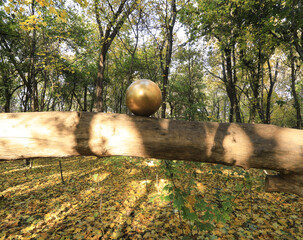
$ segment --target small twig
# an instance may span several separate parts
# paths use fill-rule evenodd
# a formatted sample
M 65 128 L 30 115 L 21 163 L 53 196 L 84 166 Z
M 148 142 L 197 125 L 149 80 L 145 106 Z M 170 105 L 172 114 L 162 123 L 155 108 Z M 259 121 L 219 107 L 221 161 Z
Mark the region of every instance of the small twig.
M 104 224 L 103 224 L 101 211 L 102 209 L 102 191 L 101 194 L 100 203 L 99 210 L 101 225 L 102 234 L 104 237 L 105 232 L 104 234 Z
M 166 167 L 169 173 L 169 176 L 171 181 L 173 185 L 174 190 L 178 189 L 177 188 L 174 181 L 173 174 L 171 171 L 171 166 L 169 161 L 165 160 Z M 184 231 L 182 219 L 181 212 L 182 211 L 178 210 L 178 214 L 181 228 L 183 236 L 184 236 Z
M 148 188 L 147 181 L 147 177 L 141 165 L 141 170 L 142 172 L 145 177 L 146 191 L 147 194 L 148 192 Z
M 59 164 L 61 177 L 62 183 L 65 184 L 62 171 L 61 160 L 59 160 Z
M 250 195 L 250 200 L 251 214 L 251 218 L 253 218 L 253 211 L 252 200 L 253 202 L 252 192 L 251 188 L 249 189 Z

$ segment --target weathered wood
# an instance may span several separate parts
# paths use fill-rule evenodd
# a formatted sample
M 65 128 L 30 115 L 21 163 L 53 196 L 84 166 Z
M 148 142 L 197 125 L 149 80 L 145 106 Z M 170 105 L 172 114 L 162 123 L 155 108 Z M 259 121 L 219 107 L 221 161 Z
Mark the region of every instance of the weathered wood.
M 273 125 L 191 122 L 131 116 L 119 114 L 71 112 L 42 112 L 38 113 L 0 113 L 0 159 L 9 160 L 24 158 L 47 157 L 62 157 L 82 155 L 110 156 L 117 155 L 148 157 L 172 160 L 183 160 L 214 163 L 243 167 L 244 169 L 255 168 L 277 170 L 281 174 L 277 177 L 269 176 L 266 181 L 266 190 L 290 192 L 303 196 L 303 131 L 294 129 L 282 128 Z

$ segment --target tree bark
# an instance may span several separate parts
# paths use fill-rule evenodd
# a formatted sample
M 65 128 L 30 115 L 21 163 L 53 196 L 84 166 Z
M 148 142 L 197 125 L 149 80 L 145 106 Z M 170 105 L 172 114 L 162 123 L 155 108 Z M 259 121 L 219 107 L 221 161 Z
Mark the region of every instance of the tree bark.
M 103 112 L 105 107 L 104 100 L 105 100 L 103 92 L 104 92 L 104 72 L 105 68 L 106 56 L 108 52 L 113 41 L 123 25 L 127 18 L 134 10 L 137 3 L 136 1 L 131 1 L 130 6 L 126 6 L 128 1 L 126 0 L 122 0 L 117 8 L 117 11 L 113 11 L 112 6 L 109 1 L 108 3 L 112 13 L 108 17 L 106 26 L 101 22 L 100 13 L 105 10 L 99 6 L 99 2 L 96 0 L 94 2 L 94 7 L 95 15 L 99 33 L 100 43 L 100 53 L 98 66 L 98 70 L 96 84 L 96 101 L 95 105 L 98 112 Z
M 83 155 L 108 156 L 118 155 L 165 159 L 170 160 L 182 160 L 213 163 L 241 167 L 245 169 L 254 168 L 277 170 L 281 173 L 277 176 L 268 176 L 266 182 L 266 190 L 288 192 L 303 196 L 303 130 L 284 128 L 271 125 L 253 124 L 219 123 L 192 122 L 131 116 L 123 114 L 89 113 L 85 112 L 33 112 L 29 113 L 0 113 L 0 159 L 5 160 L 44 157 L 63 157 Z
M 269 59 L 267 61 L 269 76 L 270 84 L 269 89 L 267 94 L 266 109 L 266 115 L 265 122 L 266 124 L 270 124 L 271 122 L 271 100 L 274 88 L 274 86 L 277 81 L 278 71 L 279 61 L 277 60 L 275 68 L 274 78 L 272 75 L 271 71 L 271 67 Z
M 34 23 L 34 28 L 32 32 L 31 46 L 30 57 L 30 62 L 29 77 L 30 75 L 28 82 L 32 83 L 31 84 L 29 87 L 30 87 L 30 93 L 29 91 L 30 96 L 29 97 L 31 100 L 31 111 L 39 111 L 38 94 L 38 89 L 36 75 L 36 67 L 35 69 L 36 61 L 36 41 L 37 43 L 36 34 L 36 26 Z M 36 1 L 32 0 L 31 9 L 31 15 L 33 16 L 35 13 L 35 2 Z
M 297 122 L 296 127 L 299 129 L 301 129 L 302 125 L 301 108 L 297 93 L 296 88 L 296 77 L 295 60 L 293 54 L 292 49 L 290 49 L 290 54 L 291 72 L 291 90 L 294 100 L 294 107 L 296 111 L 297 118 L 296 119 Z
M 235 69 L 233 72 L 232 61 L 232 50 L 229 48 L 225 48 L 222 54 L 223 64 L 222 62 L 223 80 L 230 103 L 230 107 L 229 120 L 230 123 L 234 122 L 234 116 L 236 116 L 236 122 L 241 122 L 240 109 L 239 103 L 237 97 L 236 85 L 237 77 L 232 75 L 235 74 Z
M 10 92 L 10 88 L 9 79 L 7 75 L 8 74 L 3 73 L 2 78 L 4 90 L 5 103 L 4 108 L 4 112 L 9 113 L 10 111 L 11 100 L 12 94 Z
M 162 72 L 163 77 L 162 90 L 162 106 L 161 117 L 164 118 L 166 117 L 166 108 L 168 80 L 169 76 L 171 62 L 172 58 L 173 42 L 173 32 L 176 20 L 177 14 L 176 2 L 177 1 L 173 0 L 171 2 L 171 16 L 168 18 L 166 14 L 165 21 L 165 38 L 164 42 L 165 48 L 165 56 L 163 53 L 163 49 L 160 50 L 160 61 Z M 166 6 L 167 4 L 169 2 L 166 2 Z

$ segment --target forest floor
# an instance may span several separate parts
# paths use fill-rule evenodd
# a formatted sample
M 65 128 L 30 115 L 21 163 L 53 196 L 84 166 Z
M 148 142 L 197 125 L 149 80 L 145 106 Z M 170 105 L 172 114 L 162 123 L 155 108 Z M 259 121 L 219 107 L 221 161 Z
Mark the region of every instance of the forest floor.
M 35 159 L 31 169 L 25 167 L 23 161 L 0 162 L 0 239 L 185 239 L 303 239 L 303 199 L 295 195 L 282 193 L 266 193 L 262 190 L 265 176 L 264 171 L 253 169 L 241 175 L 236 168 L 226 168 L 222 166 L 207 164 L 193 165 L 189 168 L 187 163 L 178 165 L 180 172 L 176 171 L 174 183 L 185 186 L 189 180 L 187 175 L 182 176 L 182 171 L 186 172 L 190 171 L 194 173 L 192 183 L 195 187 L 195 199 L 200 198 L 212 205 L 218 202 L 219 195 L 231 196 L 228 201 L 232 201 L 232 209 L 229 215 L 230 219 L 225 222 L 210 220 L 214 228 L 207 231 L 198 231 L 190 221 L 182 219 L 181 215 L 172 202 L 164 200 L 158 196 L 167 194 L 163 187 L 171 181 L 163 170 L 163 161 L 125 157 L 100 158 L 92 157 L 76 157 L 62 159 Z M 59 166 L 61 160 L 65 184 L 62 183 Z M 200 201 L 189 197 L 189 203 Z

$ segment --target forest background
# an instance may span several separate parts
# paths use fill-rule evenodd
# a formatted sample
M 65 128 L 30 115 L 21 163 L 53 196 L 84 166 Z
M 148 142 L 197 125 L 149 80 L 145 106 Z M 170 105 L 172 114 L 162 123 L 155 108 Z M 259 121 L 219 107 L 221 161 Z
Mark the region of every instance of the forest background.
M 269 123 L 281 126 L 302 128 L 302 117 L 303 85 L 302 81 L 303 39 L 302 29 L 303 23 L 301 0 L 293 1 L 268 0 L 262 1 L 235 0 L 231 1 L 196 0 L 192 1 L 176 0 L 141 0 L 71 1 L 49 0 L 8 0 L 0 3 L 0 16 L 0 112 L 52 111 L 99 111 L 119 113 L 127 113 L 125 102 L 125 92 L 130 83 L 138 79 L 149 79 L 155 81 L 161 88 L 164 102 L 156 116 L 177 119 L 225 122 Z

